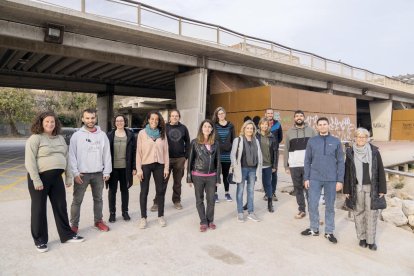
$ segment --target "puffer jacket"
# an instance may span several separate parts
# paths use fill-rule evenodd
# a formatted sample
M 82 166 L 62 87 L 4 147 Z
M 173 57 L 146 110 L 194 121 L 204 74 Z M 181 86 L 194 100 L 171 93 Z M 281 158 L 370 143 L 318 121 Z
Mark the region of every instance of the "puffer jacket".
M 211 151 L 208 150 L 204 144 L 199 144 L 195 138 L 191 143 L 189 156 L 187 166 L 187 183 L 192 183 L 192 176 L 191 172 L 196 171 L 205 174 L 216 173 L 217 181 L 216 183 L 221 183 L 221 177 L 220 179 L 221 170 L 220 153 L 220 149 L 217 142 L 211 145 Z
M 345 171 L 343 193 L 350 195 L 349 200 L 351 204 L 347 204 L 348 208 L 355 209 L 357 198 L 357 189 L 358 181 L 357 181 L 355 165 L 354 160 L 354 153 L 352 147 L 348 147 L 346 150 Z M 377 146 L 370 144 L 372 152 L 372 167 L 371 190 L 371 200 L 375 194 L 376 197 L 380 193 L 386 194 L 387 190 L 386 183 L 385 173 L 381 156 Z

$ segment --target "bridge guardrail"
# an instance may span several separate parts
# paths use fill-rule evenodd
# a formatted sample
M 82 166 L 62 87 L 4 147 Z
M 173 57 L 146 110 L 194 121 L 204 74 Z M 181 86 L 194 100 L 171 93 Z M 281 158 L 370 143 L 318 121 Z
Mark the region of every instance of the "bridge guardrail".
M 244 53 L 279 62 L 291 65 L 310 69 L 343 77 L 410 93 L 414 93 L 414 85 L 409 84 L 396 79 L 379 74 L 341 62 L 325 58 L 312 53 L 295 49 L 267 40 L 258 38 L 240 33 L 221 26 L 196 20 L 181 16 L 132 0 L 100 0 L 99 5 L 97 0 L 79 0 L 75 1 L 63 0 L 31 0 L 31 1 L 79 11 L 130 24 L 160 31 L 193 38 L 218 45 L 225 46 L 238 50 Z M 111 11 L 110 15 L 107 11 Z

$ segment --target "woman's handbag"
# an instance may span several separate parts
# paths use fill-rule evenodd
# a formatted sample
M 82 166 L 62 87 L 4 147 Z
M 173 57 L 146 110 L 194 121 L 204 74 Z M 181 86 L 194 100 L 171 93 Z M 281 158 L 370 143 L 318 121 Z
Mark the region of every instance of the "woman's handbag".
M 229 184 L 236 184 L 238 183 L 234 182 L 233 177 L 234 176 L 233 173 L 233 168 L 230 168 L 229 175 L 228 173 L 227 180 Z
M 380 197 L 377 195 L 373 195 L 371 198 L 371 210 L 375 210 L 386 209 L 387 205 L 385 198 L 385 196 Z

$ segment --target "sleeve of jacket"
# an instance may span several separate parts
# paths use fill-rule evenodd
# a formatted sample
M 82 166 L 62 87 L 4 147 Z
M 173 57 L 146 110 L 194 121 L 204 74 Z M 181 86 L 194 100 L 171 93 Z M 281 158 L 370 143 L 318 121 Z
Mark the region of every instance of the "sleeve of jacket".
M 312 158 L 312 146 L 311 139 L 310 139 L 307 144 L 305 153 L 304 166 L 304 181 L 309 180 L 310 180 L 310 173 Z
M 195 151 L 194 147 L 195 141 L 194 139 L 190 144 L 190 148 L 189 155 L 187 162 L 187 183 L 192 183 L 191 171 L 191 167 L 192 168 L 195 156 Z
M 278 140 L 279 145 L 283 140 L 283 132 L 281 123 L 279 121 L 280 125 L 280 126 L 278 130 L 278 138 L 277 136 Z
M 217 178 L 216 183 L 222 184 L 221 183 L 221 161 L 220 152 L 220 148 L 217 144 L 216 160 L 217 164 L 216 165 L 216 176 Z
M 231 163 L 231 167 L 234 167 L 237 161 L 237 157 L 236 155 L 238 144 L 238 142 L 240 138 L 237 138 L 233 140 L 231 153 L 230 154 Z
M 43 186 L 43 184 L 40 178 L 37 162 L 37 156 L 40 143 L 40 139 L 39 135 L 33 135 L 26 141 L 25 150 L 25 167 L 29 174 L 34 186 L 37 187 Z
M 72 176 L 75 177 L 79 175 L 80 173 L 77 164 L 77 156 L 76 158 L 77 150 L 77 138 L 78 134 L 76 131 L 72 136 L 70 140 L 69 149 L 69 158 L 70 168 L 72 172 Z
M 283 151 L 284 159 L 284 168 L 287 169 L 288 167 L 289 147 L 290 149 L 290 139 L 288 135 L 288 133 L 286 133 L 286 136 L 284 140 L 285 141 L 284 144 L 285 145 L 284 148 L 284 153 Z
M 348 154 L 346 154 L 345 165 L 344 179 L 343 192 L 345 194 L 350 194 L 351 192 L 351 184 L 352 186 L 351 179 L 351 169 L 352 163 L 350 159 L 348 158 Z
M 378 185 L 379 185 L 378 189 L 378 193 L 381 193 L 386 194 L 387 192 L 386 178 L 382 160 L 382 159 L 380 154 L 378 150 L 377 162 L 378 170 Z
M 184 138 L 185 146 L 185 158 L 188 159 L 189 157 L 190 150 L 191 146 L 191 140 L 188 129 L 189 128 L 185 127 L 185 134 Z
M 337 161 L 337 182 L 344 183 L 344 172 L 345 168 L 344 159 L 344 154 L 342 149 L 342 145 L 339 140 L 337 147 L 336 159 Z
M 235 136 L 235 131 L 234 126 L 235 125 L 231 124 L 231 131 L 230 129 L 231 134 L 230 132 L 231 138 L 231 142 L 233 142 L 236 137 Z
M 110 176 L 110 174 L 112 171 L 112 161 L 110 149 L 109 140 L 106 134 L 103 135 L 104 139 L 103 157 L 104 163 L 103 176 Z

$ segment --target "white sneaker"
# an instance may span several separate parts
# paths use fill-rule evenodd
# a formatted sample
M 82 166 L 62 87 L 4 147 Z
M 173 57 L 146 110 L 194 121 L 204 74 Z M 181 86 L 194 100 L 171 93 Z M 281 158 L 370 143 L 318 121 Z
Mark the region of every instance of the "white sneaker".
M 43 253 L 48 251 L 48 249 L 47 244 L 39 244 L 41 245 L 37 245 L 36 248 L 38 252 Z
M 163 216 L 159 217 L 158 216 L 158 221 L 161 227 L 166 227 L 167 223 L 166 225 L 166 221 Z
M 76 235 L 74 236 L 70 239 L 65 242 L 67 243 L 78 243 L 83 242 L 86 240 L 83 237 Z
M 244 214 L 242 213 L 238 213 L 237 220 L 238 222 L 243 223 L 245 222 L 244 218 Z
M 249 213 L 249 216 L 248 214 L 247 218 L 256 222 L 260 222 L 260 219 L 254 214 L 256 213 Z
M 141 218 L 139 225 L 140 230 L 141 229 L 145 229 L 147 225 L 147 219 L 145 218 Z

